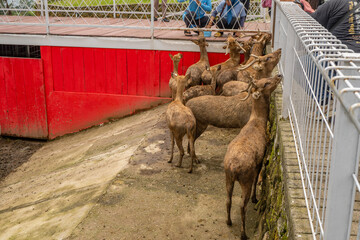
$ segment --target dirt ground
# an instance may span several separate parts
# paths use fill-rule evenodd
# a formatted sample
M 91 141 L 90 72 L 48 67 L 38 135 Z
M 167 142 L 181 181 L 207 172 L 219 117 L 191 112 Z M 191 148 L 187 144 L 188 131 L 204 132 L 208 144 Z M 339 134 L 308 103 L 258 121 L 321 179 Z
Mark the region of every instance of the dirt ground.
M 67 178 L 75 176 L 84 182 L 89 175 L 103 179 L 103 184 L 91 184 L 92 189 L 98 188 L 99 194 L 86 194 L 79 197 L 71 207 L 63 206 L 57 211 L 51 208 L 60 204 L 45 203 L 57 197 L 38 199 L 34 196 L 32 201 L 38 210 L 36 218 L 47 219 L 59 212 L 66 212 L 67 225 L 59 228 L 55 223 L 47 230 L 44 224 L 37 222 L 38 226 L 22 235 L 12 235 L 11 231 L 2 236 L 16 236 L 11 239 L 239 239 L 240 231 L 240 186 L 236 185 L 234 191 L 232 214 L 233 227 L 226 226 L 226 202 L 225 179 L 223 168 L 223 160 L 228 144 L 238 133 L 240 129 L 222 129 L 211 127 L 196 141 L 196 151 L 201 163 L 196 165 L 192 174 L 187 173 L 190 161 L 189 155 L 185 155 L 182 168 L 175 167 L 179 156 L 176 146 L 173 163 L 166 163 L 170 156 L 170 139 L 165 120 L 166 105 L 144 113 L 140 113 L 132 117 L 48 142 L 31 141 L 15 139 L 0 138 L 0 166 L 5 192 L 10 193 L 9 187 L 18 183 L 14 176 L 21 178 L 21 174 L 31 173 L 31 180 L 36 183 L 36 175 L 44 176 L 46 171 L 50 173 L 64 171 Z M 110 163 L 105 162 L 113 155 L 120 154 L 113 151 L 124 143 L 131 146 L 137 146 L 126 161 L 126 166 L 111 176 L 110 170 L 119 164 L 117 158 L 112 159 Z M 249 202 L 247 214 L 247 233 L 250 239 L 258 239 L 257 232 L 258 215 L 253 204 Z M 30 203 L 20 203 L 14 207 L 2 209 L 0 200 L 0 219 L 3 212 L 7 225 L 3 230 L 16 228 L 8 222 L 14 222 L 13 216 L 7 215 L 8 209 L 16 210 L 24 206 L 28 207 Z M 79 172 L 80 166 L 89 160 L 96 159 L 98 165 L 93 166 L 83 173 Z M 109 164 L 108 174 L 98 174 L 97 169 Z M 82 204 L 90 207 L 86 211 L 67 213 L 73 209 L 82 209 Z M 53 176 L 45 181 L 53 187 L 51 181 L 55 181 Z M 60 157 L 70 150 L 72 157 Z M 75 165 L 76 153 L 82 158 Z M 33 165 L 39 165 L 38 170 L 29 170 Z M 69 196 L 71 191 L 67 190 L 66 201 L 71 201 Z M 88 187 L 81 186 L 80 188 L 89 191 Z M 62 179 L 60 184 L 66 184 L 66 180 Z M 80 148 L 86 148 L 85 152 L 80 152 Z M 79 149 L 73 149 L 69 146 L 75 146 Z M 62 230 L 65 234 L 57 234 Z M 147 122 L 141 121 L 142 116 Z M 17 220 L 21 226 L 22 220 Z M 31 222 L 25 224 L 31 227 Z M 65 194 L 58 194 L 59 198 Z M 10 194 L 7 201 L 11 201 Z
M 0 136 L 0 182 L 8 175 L 18 167 L 28 160 L 35 152 L 45 144 L 45 141 L 31 140 L 15 138 L 3 137 Z

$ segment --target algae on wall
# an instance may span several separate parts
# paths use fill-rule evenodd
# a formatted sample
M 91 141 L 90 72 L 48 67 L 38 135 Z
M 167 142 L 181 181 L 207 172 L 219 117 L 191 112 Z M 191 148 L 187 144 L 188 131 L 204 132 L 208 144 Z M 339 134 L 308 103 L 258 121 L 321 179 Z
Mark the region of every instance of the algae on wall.
M 261 187 L 261 195 L 260 200 L 257 206 L 258 207 L 261 218 L 259 225 L 261 239 L 269 239 L 273 240 L 282 239 L 288 239 L 287 217 L 285 208 L 284 197 L 284 187 L 280 153 L 279 145 L 277 142 L 277 132 L 276 113 L 274 103 L 275 101 L 274 96 L 272 96 L 270 108 L 270 121 L 269 128 L 270 136 L 267 152 L 264 158 L 264 160 L 261 178 L 262 178 Z

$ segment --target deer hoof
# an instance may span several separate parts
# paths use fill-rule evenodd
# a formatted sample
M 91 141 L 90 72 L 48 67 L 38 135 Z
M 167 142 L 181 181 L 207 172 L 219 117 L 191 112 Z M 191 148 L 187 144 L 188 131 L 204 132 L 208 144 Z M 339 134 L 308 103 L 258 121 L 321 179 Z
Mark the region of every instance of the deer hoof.
M 192 173 L 193 170 L 191 168 L 188 172 L 188 173 Z
M 232 221 L 230 219 L 226 221 L 226 222 L 228 226 L 232 226 Z
M 258 201 L 255 196 L 253 199 L 252 197 L 252 203 L 257 204 L 258 202 Z
M 246 234 L 245 233 L 241 233 L 241 240 L 248 240 L 248 238 Z

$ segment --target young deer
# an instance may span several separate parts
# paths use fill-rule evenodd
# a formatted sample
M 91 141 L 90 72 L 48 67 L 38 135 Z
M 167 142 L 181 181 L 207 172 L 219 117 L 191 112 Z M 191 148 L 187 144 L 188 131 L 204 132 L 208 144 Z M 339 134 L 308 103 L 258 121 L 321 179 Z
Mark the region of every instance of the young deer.
M 215 70 L 214 67 L 211 71 L 207 66 L 207 70 L 208 70 L 211 72 L 212 76 L 212 80 L 210 85 L 200 85 L 194 86 L 188 89 L 183 93 L 183 97 L 184 103 L 193 98 L 206 95 L 215 95 L 216 81 L 216 77 L 221 69 L 221 65 L 219 65 Z
M 200 47 L 200 60 L 196 63 L 190 66 L 187 70 L 185 75 L 190 74 L 190 78 L 187 83 L 185 87 L 187 89 L 193 86 L 202 84 L 201 83 L 201 76 L 204 71 L 205 71 L 206 67 L 210 66 L 209 63 L 208 54 L 206 48 L 208 45 L 204 36 L 203 32 L 200 32 L 198 40 L 190 40 L 194 43 Z
M 194 143 L 196 130 L 196 121 L 194 116 L 190 109 L 183 104 L 182 95 L 186 84 L 190 77 L 190 73 L 185 76 L 179 76 L 173 73 L 172 76 L 177 82 L 177 90 L 175 100 L 171 102 L 168 106 L 166 113 L 166 120 L 170 131 L 171 141 L 171 156 L 168 162 L 171 163 L 173 158 L 174 144 L 174 138 L 177 145 L 180 153 L 179 160 L 177 167 L 181 167 L 184 154 L 184 150 L 182 145 L 182 141 L 185 134 L 187 135 L 189 143 L 190 149 L 191 160 L 192 160 L 190 168 L 188 172 L 191 173 L 193 169 L 193 165 L 194 161 L 198 163 L 195 153 Z
M 174 55 L 170 54 L 169 55 L 173 63 L 173 73 L 177 75 L 178 73 L 178 66 L 180 61 L 183 56 L 181 53 L 178 53 L 173 56 Z M 172 100 L 176 99 L 175 98 L 177 86 L 176 81 L 171 75 L 171 77 L 169 81 L 169 85 L 171 92 L 172 96 Z
M 257 181 L 262 164 L 267 142 L 266 130 L 269 112 L 270 96 L 282 79 L 282 75 L 278 75 L 273 78 L 265 78 L 249 83 L 250 86 L 253 87 L 251 95 L 253 99 L 252 111 L 248 122 L 241 130 L 238 136 L 234 138 L 228 147 L 224 160 L 224 166 L 226 178 L 227 202 L 226 201 L 227 213 L 227 224 L 232 225 L 231 217 L 230 216 L 233 190 L 235 181 L 240 183 L 242 193 L 241 210 L 241 216 L 242 224 L 240 229 L 241 231 L 241 239 L 243 240 L 247 239 L 245 231 L 245 220 L 246 207 L 250 198 L 252 189 L 252 202 L 256 203 L 256 187 Z M 249 93 L 247 97 L 251 94 Z

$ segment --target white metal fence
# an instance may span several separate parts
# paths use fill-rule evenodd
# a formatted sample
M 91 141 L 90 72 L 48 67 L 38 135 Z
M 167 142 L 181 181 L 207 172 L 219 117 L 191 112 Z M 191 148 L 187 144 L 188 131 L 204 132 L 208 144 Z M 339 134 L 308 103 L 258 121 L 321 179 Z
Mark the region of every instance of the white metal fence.
M 182 14 L 189 4 L 189 0 L 180 4 L 177 0 L 163 0 L 159 5 L 158 9 L 155 9 L 155 0 L 0 0 L 0 25 L 21 26 L 36 26 L 46 28 L 46 33 L 51 34 L 51 27 L 73 27 L 113 28 L 122 29 L 146 29 L 152 32 L 155 30 L 183 30 L 187 28 L 182 20 Z M 261 7 L 261 0 L 246 0 L 250 2 L 247 17 L 247 23 L 252 22 L 251 28 L 254 30 L 261 27 L 252 26 L 266 22 L 267 10 Z M 212 10 L 222 1 L 221 0 L 212 1 Z M 163 21 L 165 17 L 171 21 Z M 244 30 L 250 25 L 246 23 Z M 155 15 L 160 19 L 154 20 Z M 164 9 L 164 17 L 162 14 Z M 210 15 L 209 11 L 206 15 Z
M 274 3 L 275 13 L 273 17 L 274 24 L 274 48 L 283 48 L 283 56 L 280 63 L 280 71 L 284 74 L 283 91 L 283 116 L 289 118 L 293 128 L 294 138 L 297 147 L 299 167 L 303 186 L 310 224 L 314 239 L 338 240 L 351 239 L 360 239 L 359 228 L 360 207 L 359 196 L 360 187 L 358 179 L 360 144 L 359 138 L 360 128 L 359 112 L 360 102 L 360 55 L 350 50 L 319 24 L 310 16 L 293 3 L 276 0 Z

